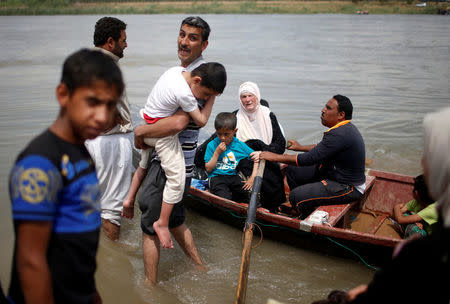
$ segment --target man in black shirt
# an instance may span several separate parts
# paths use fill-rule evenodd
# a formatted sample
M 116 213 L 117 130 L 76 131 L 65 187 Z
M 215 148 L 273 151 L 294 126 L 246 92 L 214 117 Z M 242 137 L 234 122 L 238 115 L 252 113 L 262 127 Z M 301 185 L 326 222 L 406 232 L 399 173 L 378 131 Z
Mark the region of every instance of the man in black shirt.
M 347 97 L 340 95 L 335 95 L 327 103 L 322 110 L 321 119 L 323 125 L 329 128 L 324 134 L 321 142 L 316 145 L 304 146 L 295 141 L 288 141 L 290 150 L 306 152 L 296 155 L 281 155 L 268 152 L 260 152 L 260 159 L 282 162 L 292 165 L 286 168 L 286 177 L 291 190 L 289 199 L 292 206 L 304 218 L 318 206 L 322 205 L 341 204 L 357 200 L 363 195 L 365 188 L 365 148 L 363 139 L 357 128 L 351 122 L 353 107 L 351 102 Z

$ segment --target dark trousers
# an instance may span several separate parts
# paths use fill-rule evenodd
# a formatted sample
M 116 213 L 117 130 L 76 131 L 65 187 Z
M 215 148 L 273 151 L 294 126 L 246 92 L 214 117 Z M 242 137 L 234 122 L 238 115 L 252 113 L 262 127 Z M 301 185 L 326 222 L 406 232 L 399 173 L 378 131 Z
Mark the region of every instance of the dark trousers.
M 249 201 L 250 192 L 242 188 L 244 184 L 243 180 L 237 175 L 223 175 L 219 176 L 215 176 L 209 179 L 209 186 L 211 193 L 216 195 L 227 199 L 241 202 L 248 203 Z
M 289 166 L 286 170 L 286 175 L 289 186 L 291 190 L 289 200 L 293 208 L 299 212 L 303 220 L 305 218 L 319 206 L 324 205 L 332 205 L 348 203 L 360 199 L 362 195 L 354 186 L 340 183 L 326 178 L 323 178 L 315 166 L 299 167 Z
M 153 223 L 159 219 L 161 210 L 163 192 L 165 185 L 166 177 L 159 161 L 153 160 L 149 165 L 148 171 L 145 179 L 142 184 L 138 202 L 141 212 L 141 230 L 148 235 L 157 235 L 153 228 Z M 169 228 L 175 228 L 183 224 L 185 220 L 186 214 L 183 201 L 179 202 L 180 203 L 175 204 L 169 218 Z M 191 178 L 187 177 L 185 185 L 185 189 L 184 196 L 189 192 Z

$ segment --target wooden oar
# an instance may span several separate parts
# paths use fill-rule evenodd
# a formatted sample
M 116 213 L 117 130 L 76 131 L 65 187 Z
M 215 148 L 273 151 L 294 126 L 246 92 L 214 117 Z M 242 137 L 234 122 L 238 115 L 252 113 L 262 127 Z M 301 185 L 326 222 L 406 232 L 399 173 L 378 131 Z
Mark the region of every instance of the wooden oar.
M 259 192 L 262 182 L 262 178 L 265 166 L 265 160 L 260 160 L 257 175 L 254 181 L 254 185 L 253 185 L 248 209 L 247 213 L 247 217 L 244 229 L 244 240 L 241 261 L 240 271 L 238 284 L 237 289 L 235 304 L 244 304 L 246 295 L 248 276 L 250 261 L 251 246 L 253 235 L 253 224 L 256 217 L 256 213 L 259 197 Z

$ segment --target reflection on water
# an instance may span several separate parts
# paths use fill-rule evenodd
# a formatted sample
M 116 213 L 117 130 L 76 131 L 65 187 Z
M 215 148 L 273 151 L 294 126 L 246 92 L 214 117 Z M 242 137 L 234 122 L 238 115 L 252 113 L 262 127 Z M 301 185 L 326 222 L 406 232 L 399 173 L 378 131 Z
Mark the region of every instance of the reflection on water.
M 445 16 L 273 15 L 205 15 L 213 31 L 204 57 L 224 64 L 228 73 L 228 86 L 217 100 L 212 114 L 236 109 L 238 104 L 237 89 L 242 81 L 252 80 L 260 85 L 262 96 L 267 100 L 283 126 L 287 137 L 296 139 L 305 144 L 319 141 L 324 130 L 320 123 L 320 110 L 329 98 L 337 93 L 349 96 L 354 105 L 354 121 L 364 137 L 368 158 L 373 159 L 372 167 L 412 175 L 419 174 L 422 149 L 422 121 L 424 114 L 449 104 L 450 42 L 447 38 L 450 24 Z M 0 60 L 0 123 L 1 169 L 0 180 L 2 201 L 8 202 L 7 177 L 15 157 L 28 141 L 48 126 L 58 113 L 54 93 L 64 58 L 79 47 L 91 47 L 94 24 L 102 16 L 34 16 L 0 17 L 0 36 L 5 43 Z M 133 220 L 124 220 L 120 242 L 114 243 L 102 237 L 98 257 L 98 287 L 106 303 L 231 303 L 236 291 L 241 251 L 241 226 L 231 226 L 193 211 L 188 211 L 188 220 L 202 257 L 208 266 L 207 273 L 199 273 L 191 266 L 180 249 L 162 251 L 159 272 L 160 283 L 150 289 L 144 280 L 139 215 Z M 326 255 L 309 245 L 290 245 L 265 237 L 262 245 L 252 251 L 247 298 L 248 303 L 263 303 L 270 297 L 289 303 L 308 303 L 326 296 L 331 289 L 346 289 L 370 280 L 373 273 L 347 251 Z M 119 17 L 127 23 L 128 45 L 121 63 L 125 77 L 134 120 L 138 123 L 137 112 L 144 104 L 150 88 L 167 68 L 178 64 L 176 53 L 176 38 L 182 15 L 128 15 Z M 12 250 L 12 228 L 9 203 L 3 203 L 0 214 L 2 248 L 10 248 L 0 252 L 0 277 L 4 286 L 9 280 L 10 255 Z M 214 130 L 212 118 L 201 135 L 202 140 Z

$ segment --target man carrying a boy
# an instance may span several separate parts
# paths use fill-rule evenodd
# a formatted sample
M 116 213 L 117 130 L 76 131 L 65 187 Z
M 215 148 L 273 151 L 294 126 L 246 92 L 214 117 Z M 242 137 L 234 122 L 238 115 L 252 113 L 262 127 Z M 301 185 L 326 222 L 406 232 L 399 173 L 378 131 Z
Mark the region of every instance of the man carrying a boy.
M 282 155 L 264 151 L 260 155 L 260 159 L 285 163 L 293 165 L 286 168 L 286 177 L 291 190 L 289 199 L 293 209 L 297 211 L 303 220 L 319 205 L 342 204 L 361 199 L 365 189 L 365 147 L 363 139 L 357 128 L 351 121 L 353 110 L 352 102 L 346 96 L 335 95 L 326 103 L 321 112 L 321 121 L 324 126 L 329 128 L 324 134 L 321 142 L 316 145 L 304 146 L 292 140 L 289 149 L 306 152 L 297 155 L 287 154 Z
M 16 239 L 12 274 L 9 297 L 14 303 L 100 303 L 101 299 L 97 292 L 94 277 L 96 266 L 96 257 L 101 223 L 99 202 L 100 192 L 94 164 L 84 144 L 85 139 L 93 139 L 102 133 L 113 121 L 117 103 L 124 90 L 124 85 L 121 72 L 116 63 L 108 56 L 97 51 L 83 49 L 69 56 L 64 63 L 61 80 L 56 89 L 56 94 L 60 107 L 59 115 L 50 127 L 32 141 L 18 157 L 10 175 L 10 192 Z
M 119 238 L 121 221 L 122 203 L 128 192 L 130 186 L 133 168 L 132 159 L 133 150 L 132 145 L 133 128 L 130 107 L 125 92 L 120 99 L 117 107 L 115 119 L 111 126 L 95 139 L 86 141 L 86 146 L 91 155 L 94 160 L 102 194 L 100 200 L 102 211 L 101 213 L 103 230 L 108 238 L 115 241 Z M 123 56 L 123 51 L 127 46 L 126 37 L 126 24 L 122 21 L 113 17 L 103 17 L 96 22 L 94 34 L 94 49 L 100 51 L 109 56 L 117 63 Z
M 224 67 L 218 63 L 205 63 L 196 68 L 191 72 L 186 71 L 184 67 L 174 67 L 165 72 L 159 79 L 151 91 L 144 109 L 140 110 L 142 117 L 148 124 L 154 124 L 161 119 L 171 116 L 180 108 L 190 116 L 198 127 L 203 127 L 208 121 L 216 96 L 222 93 L 226 84 L 226 73 Z M 178 138 L 178 134 L 159 138 L 145 138 L 144 142 L 148 145 L 154 147 L 166 176 L 166 181 L 164 189 L 160 217 L 151 225 L 158 236 L 163 248 L 173 248 L 169 230 L 169 218 L 174 205 L 182 200 L 185 187 L 185 180 L 186 176 L 184 156 Z M 131 202 L 134 198 L 142 181 L 144 175 L 143 171 L 147 168 L 153 149 L 143 149 L 138 170 L 133 178 L 132 186 L 126 200 Z M 196 99 L 207 100 L 201 111 Z M 145 207 L 140 205 L 143 212 L 142 221 L 147 216 Z M 144 224 L 143 229 L 146 229 Z
M 160 120 L 154 124 L 144 124 L 135 128 L 135 147 L 141 149 L 149 148 L 142 140 L 146 137 L 163 137 L 179 133 L 178 137 L 184 154 L 186 169 L 185 195 L 188 191 L 194 167 L 194 159 L 200 128 L 191 121 L 188 114 L 180 110 L 172 116 Z M 188 17 L 182 22 L 178 36 L 178 54 L 181 65 L 191 72 L 192 63 L 201 56 L 202 52 L 206 47 L 210 31 L 209 25 L 199 17 Z M 174 205 L 169 221 L 169 230 L 185 253 L 198 267 L 204 269 L 204 265 L 197 250 L 191 231 L 185 223 L 186 212 L 182 201 Z M 166 177 L 160 163 L 157 159 L 152 159 L 147 172 L 143 174 L 145 178 L 139 200 L 139 205 L 152 205 L 153 200 L 159 203 L 159 207 L 152 211 L 157 219 L 160 214 L 162 197 Z M 150 283 L 155 284 L 157 280 L 158 267 L 160 255 L 160 241 L 155 232 L 147 233 L 143 231 L 143 253 L 145 273 Z M 127 198 L 124 202 L 123 216 L 131 218 L 133 214 L 134 197 L 130 202 Z M 196 54 L 197 58 L 193 58 L 189 53 Z M 149 224 L 149 230 L 153 230 L 153 226 Z M 185 53 L 180 53 L 180 49 L 184 49 Z M 201 36 L 201 40 L 193 39 Z M 201 107 L 204 101 L 199 101 Z
M 244 143 L 235 137 L 236 132 L 237 118 L 233 113 L 222 112 L 217 115 L 215 121 L 215 126 L 217 137 L 208 143 L 204 157 L 205 161 L 205 168 L 208 173 L 210 191 L 214 194 L 227 199 L 248 203 L 250 191 L 253 186 L 255 176 L 256 177 L 258 165 L 258 154 L 255 155 L 252 175 L 244 182 L 238 174 L 237 169 L 240 159 L 249 158 L 254 151 Z

